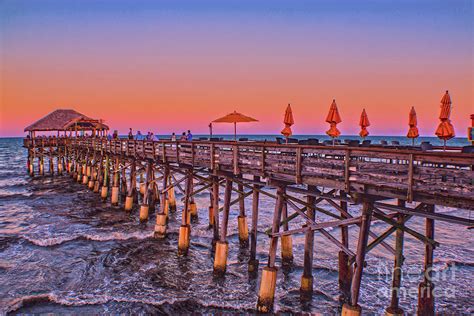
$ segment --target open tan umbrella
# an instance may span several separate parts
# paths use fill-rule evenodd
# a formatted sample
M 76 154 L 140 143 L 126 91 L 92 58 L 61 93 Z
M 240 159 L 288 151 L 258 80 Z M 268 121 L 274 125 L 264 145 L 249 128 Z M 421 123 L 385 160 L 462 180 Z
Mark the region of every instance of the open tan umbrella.
M 446 141 L 454 137 L 455 135 L 454 128 L 450 121 L 451 105 L 452 104 L 450 96 L 447 89 L 446 92 L 441 101 L 441 106 L 440 104 L 441 109 L 439 118 L 441 122 L 440 123 L 435 133 L 438 137 L 444 141 L 444 147 L 446 147 Z
M 411 138 L 412 140 L 412 145 L 414 145 L 415 139 L 415 138 L 419 137 L 419 131 L 417 127 L 417 117 L 416 112 L 414 107 L 412 107 L 409 114 L 409 129 L 407 134 L 407 138 Z
M 335 99 L 333 99 L 333 101 L 330 107 L 330 109 L 326 119 L 326 122 L 330 124 L 330 129 L 325 133 L 328 135 L 332 138 L 333 138 L 333 142 L 336 137 L 340 136 L 341 132 L 337 129 L 336 125 L 342 121 L 338 111 L 337 105 L 335 101 Z
M 361 128 L 359 135 L 363 138 L 367 137 L 369 134 L 367 127 L 370 126 L 370 123 L 367 115 L 365 109 L 362 110 L 364 111 L 362 111 L 359 124 Z
M 293 120 L 292 110 L 290 105 L 289 103 L 286 109 L 283 123 L 285 124 L 285 128 L 281 131 L 281 134 L 285 136 L 285 137 L 288 142 L 288 136 L 289 138 L 292 134 L 291 126 L 294 124 L 294 118 Z
M 214 123 L 233 123 L 234 125 L 234 140 L 236 140 L 236 127 L 237 123 L 254 122 L 255 122 L 259 121 L 253 118 L 234 111 L 235 112 L 225 115 L 225 116 L 212 121 Z

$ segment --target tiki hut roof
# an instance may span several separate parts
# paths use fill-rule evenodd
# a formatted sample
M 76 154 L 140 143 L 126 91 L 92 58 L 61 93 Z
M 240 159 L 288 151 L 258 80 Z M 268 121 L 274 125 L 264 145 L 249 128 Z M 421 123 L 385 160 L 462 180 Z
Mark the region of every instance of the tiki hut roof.
M 107 125 L 103 124 L 101 120 L 93 119 L 82 114 L 74 110 L 70 109 L 59 109 L 50 113 L 36 122 L 29 126 L 24 129 L 24 131 L 58 131 L 73 130 L 76 128 L 80 130 L 90 130 L 97 129 L 101 130 L 105 129 L 107 130 L 109 129 Z

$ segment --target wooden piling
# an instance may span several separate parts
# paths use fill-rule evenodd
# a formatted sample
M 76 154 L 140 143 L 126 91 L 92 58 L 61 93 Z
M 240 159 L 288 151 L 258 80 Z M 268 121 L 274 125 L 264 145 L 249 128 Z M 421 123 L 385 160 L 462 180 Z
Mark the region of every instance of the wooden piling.
M 176 202 L 174 186 L 172 186 L 168 192 L 168 199 L 169 211 L 171 212 L 175 212 L 176 210 Z M 170 175 L 168 180 L 170 185 L 172 184 L 171 175 Z
M 403 254 L 404 232 L 401 228 L 396 230 L 395 245 L 395 256 L 393 273 L 392 282 L 391 297 L 391 301 L 390 305 L 386 310 L 386 315 L 400 316 L 404 315 L 404 311 L 399 305 L 399 298 L 401 284 L 402 272 L 402 267 L 404 259 Z M 397 216 L 397 223 L 403 227 L 405 220 L 405 215 L 398 213 Z M 398 206 L 405 206 L 405 200 L 398 200 Z
M 245 212 L 245 201 L 244 188 L 243 184 L 239 183 L 238 185 L 239 197 L 239 207 L 238 226 L 239 240 L 241 247 L 247 247 L 248 245 L 248 231 L 247 218 Z
M 371 221 L 373 206 L 372 201 L 368 200 L 364 200 L 363 205 L 361 219 L 361 223 L 360 227 L 358 244 L 357 249 L 355 266 L 352 280 L 351 295 L 351 299 L 350 304 L 344 304 L 342 310 L 342 315 L 361 315 L 361 308 L 358 304 L 361 283 L 363 270 L 365 262 L 366 251 L 368 240 Z
M 190 212 L 189 208 L 190 204 L 190 196 L 192 188 L 193 183 L 193 178 L 192 169 L 187 169 L 185 177 L 187 177 L 186 182 L 185 195 L 184 206 L 182 214 L 182 224 L 179 231 L 178 250 L 178 254 L 182 255 L 186 255 L 188 251 L 190 242 L 190 232 L 191 228 L 190 223 Z
M 103 181 L 101 191 L 101 197 L 104 202 L 107 199 L 109 182 L 109 176 L 110 164 L 110 160 L 109 155 L 107 155 L 105 161 L 105 165 L 103 169 Z
M 352 276 L 352 266 L 350 262 L 349 257 L 346 252 L 341 250 L 338 254 L 338 264 L 339 268 L 338 279 L 339 287 L 341 294 L 341 300 L 344 302 L 350 302 L 350 295 Z M 349 248 L 349 241 L 348 226 L 341 226 L 341 243 L 347 248 Z M 341 218 L 345 219 L 349 218 L 346 215 L 348 209 L 346 201 L 340 201 L 341 214 Z M 340 197 L 346 197 L 347 195 L 344 191 L 340 191 Z
M 312 268 L 313 264 L 314 242 L 314 230 L 307 230 L 305 234 L 304 264 L 302 277 L 301 278 L 301 284 L 300 291 L 305 295 L 313 293 L 313 281 Z M 307 207 L 307 212 L 308 220 L 306 224 L 307 226 L 311 225 L 310 219 L 314 221 L 315 217 L 314 207 Z M 307 198 L 307 202 L 309 206 L 315 206 L 315 197 L 308 195 Z M 312 187 L 308 187 L 308 190 L 311 190 L 315 189 L 311 186 Z
M 419 285 L 418 298 L 418 307 L 417 314 L 429 316 L 434 315 L 434 289 L 435 285 L 432 281 L 432 269 L 434 253 L 433 254 L 434 249 L 432 244 L 426 243 L 425 248 L 424 275 L 423 280 Z M 434 220 L 431 218 L 426 218 L 425 223 L 426 237 L 434 240 Z M 427 213 L 433 214 L 435 211 L 435 205 L 427 205 Z
M 291 264 L 293 260 L 292 237 L 291 235 L 284 235 L 282 236 L 281 237 L 281 252 L 282 262 L 286 265 Z M 283 227 L 283 231 L 287 231 L 289 229 L 289 225 L 287 219 L 288 216 L 287 205 L 286 201 L 283 202 L 282 215 Z
M 228 251 L 227 232 L 228 224 L 230 209 L 230 205 L 232 189 L 233 182 L 230 178 L 226 178 L 225 183 L 224 201 L 222 221 L 219 240 L 217 241 L 216 246 L 215 256 L 214 263 L 214 272 L 218 274 L 222 274 L 226 272 L 226 267 Z
M 254 183 L 252 191 L 252 225 L 250 235 L 250 257 L 249 261 L 248 268 L 249 273 L 255 275 L 258 270 L 259 262 L 256 257 L 257 239 L 258 219 L 259 197 L 259 186 Z M 253 181 L 260 182 L 260 176 L 255 176 Z
M 111 196 L 111 203 L 112 205 L 117 206 L 119 202 L 119 183 L 120 179 L 119 166 L 120 168 L 119 160 L 117 157 L 114 162 L 113 169 L 113 182 Z
M 270 244 L 268 264 L 263 270 L 260 285 L 257 304 L 257 310 L 260 312 L 267 313 L 272 311 L 276 286 L 277 269 L 275 266 L 276 255 L 278 242 L 278 236 L 274 235 L 278 233 L 279 231 L 280 224 L 284 201 L 284 187 L 280 185 L 277 189 L 277 197 L 275 205 L 274 218 L 273 216 L 272 235 Z
M 124 210 L 129 212 L 132 210 L 133 206 L 134 196 L 136 185 L 136 163 L 134 159 L 131 164 L 130 171 L 130 179 L 129 184 L 127 190 L 127 195 L 125 201 Z
M 147 221 L 149 216 L 150 194 L 152 175 L 152 167 L 153 169 L 152 163 L 148 160 L 146 167 L 146 183 L 144 195 L 143 200 L 143 202 L 140 208 L 139 219 L 142 222 Z
M 212 197 L 213 205 L 212 204 L 213 212 L 213 218 L 214 216 L 213 225 L 213 246 L 219 239 L 219 177 L 217 176 L 212 176 L 212 193 L 213 199 Z

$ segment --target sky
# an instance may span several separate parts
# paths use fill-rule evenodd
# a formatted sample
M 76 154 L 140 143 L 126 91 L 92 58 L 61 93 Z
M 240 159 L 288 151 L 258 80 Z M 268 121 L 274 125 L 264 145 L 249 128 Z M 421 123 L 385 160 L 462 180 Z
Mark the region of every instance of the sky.
M 329 127 L 325 121 L 332 99 L 336 100 L 343 121 L 337 126 L 345 135 L 358 133 L 360 112 L 365 108 L 371 123 L 370 135 L 407 135 L 409 109 L 415 105 L 420 133 L 427 136 L 433 135 L 438 123 L 439 105 L 445 90 L 449 90 L 453 103 L 452 120 L 457 136 L 465 137 L 474 109 L 473 1 L 468 0 L 332 1 L 232 0 L 102 1 L 80 0 L 0 0 L 0 136 L 21 136 L 25 127 L 53 110 L 71 108 L 91 117 L 104 119 L 111 128 L 125 134 L 129 128 L 163 134 L 191 129 L 195 134 L 208 133 L 208 122 L 235 110 L 255 118 L 260 122 L 239 125 L 239 133 L 277 134 L 281 131 L 286 104 L 291 103 L 295 121 L 294 134 L 323 134 Z M 215 124 L 214 133 L 233 133 L 232 125 Z

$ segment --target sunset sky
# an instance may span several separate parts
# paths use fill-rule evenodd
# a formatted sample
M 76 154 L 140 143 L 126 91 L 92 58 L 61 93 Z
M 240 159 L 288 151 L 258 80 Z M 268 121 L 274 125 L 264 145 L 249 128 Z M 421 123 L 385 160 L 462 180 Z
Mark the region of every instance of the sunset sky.
M 208 122 L 235 110 L 259 119 L 259 123 L 242 125 L 239 133 L 280 133 L 286 104 L 291 103 L 295 121 L 294 134 L 323 134 L 329 127 L 324 121 L 333 98 L 335 98 L 343 121 L 338 127 L 343 134 L 357 134 L 360 113 L 365 107 L 371 123 L 370 135 L 406 135 L 409 109 L 415 105 L 421 135 L 433 135 L 438 123 L 439 105 L 445 90 L 449 89 L 453 102 L 452 120 L 458 136 L 464 137 L 474 109 L 473 1 L 427 1 L 282 1 L 276 0 L 156 1 L 0 0 L 0 136 L 24 135 L 23 128 L 56 108 L 72 108 L 91 117 L 103 118 L 110 127 L 125 133 L 129 128 L 163 134 L 191 129 L 195 133 L 208 133 Z M 232 133 L 231 125 L 215 125 L 215 133 Z

